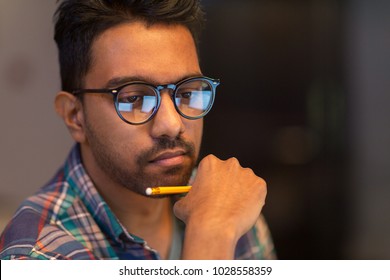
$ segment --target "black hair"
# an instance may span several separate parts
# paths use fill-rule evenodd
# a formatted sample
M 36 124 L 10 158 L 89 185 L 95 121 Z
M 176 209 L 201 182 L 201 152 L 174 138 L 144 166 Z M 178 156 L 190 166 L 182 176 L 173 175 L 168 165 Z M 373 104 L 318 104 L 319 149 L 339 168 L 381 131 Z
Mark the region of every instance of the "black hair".
M 94 41 L 98 36 L 108 29 L 127 22 L 142 21 L 148 26 L 159 23 L 170 24 L 181 24 L 188 28 L 192 35 L 197 46 L 199 40 L 199 36 L 204 24 L 204 14 L 199 0 L 62 0 L 59 5 L 54 16 L 55 24 L 55 33 L 54 38 L 58 46 L 62 90 L 69 92 L 77 88 L 83 88 L 84 79 L 91 65 L 92 56 L 91 53 L 91 48 Z

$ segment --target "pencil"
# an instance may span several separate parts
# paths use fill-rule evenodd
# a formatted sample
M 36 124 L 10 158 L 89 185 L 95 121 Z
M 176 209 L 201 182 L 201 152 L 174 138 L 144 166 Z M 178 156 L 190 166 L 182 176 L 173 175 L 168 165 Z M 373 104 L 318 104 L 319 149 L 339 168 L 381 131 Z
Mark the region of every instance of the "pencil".
M 191 188 L 191 186 L 158 186 L 160 187 L 147 188 L 146 191 L 146 195 L 159 195 L 176 194 L 187 193 Z

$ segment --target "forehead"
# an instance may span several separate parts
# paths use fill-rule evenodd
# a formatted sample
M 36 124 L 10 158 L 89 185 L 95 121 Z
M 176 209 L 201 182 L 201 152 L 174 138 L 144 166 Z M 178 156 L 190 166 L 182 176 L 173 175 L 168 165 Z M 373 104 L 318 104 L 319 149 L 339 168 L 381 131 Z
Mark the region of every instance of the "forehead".
M 86 77 L 86 83 L 88 86 L 101 87 L 108 81 L 116 78 L 136 76 L 137 77 L 144 77 L 149 80 L 153 80 L 161 84 L 169 83 L 189 74 L 200 73 L 198 58 L 194 41 L 192 35 L 186 27 L 179 25 L 174 25 L 156 24 L 151 26 L 147 26 L 142 22 L 134 22 L 120 25 L 109 29 L 103 32 L 94 42 L 91 49 L 92 59 L 92 63 L 89 71 Z

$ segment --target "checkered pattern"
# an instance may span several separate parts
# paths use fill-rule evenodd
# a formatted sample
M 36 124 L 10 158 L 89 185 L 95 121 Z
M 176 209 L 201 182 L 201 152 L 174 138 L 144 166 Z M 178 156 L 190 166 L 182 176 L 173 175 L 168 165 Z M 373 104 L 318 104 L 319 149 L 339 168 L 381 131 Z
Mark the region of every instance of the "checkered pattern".
M 97 259 L 160 259 L 159 253 L 148 247 L 145 241 L 129 233 L 120 223 L 109 207 L 99 194 L 85 170 L 81 162 L 79 147 L 77 144 L 70 153 L 64 165 L 50 182 L 37 193 L 23 202 L 0 237 L 0 259 L 86 259 L 90 260 Z M 261 216 L 254 228 L 239 240 L 236 251 L 236 259 L 270 259 L 275 258 L 274 247 L 265 221 Z

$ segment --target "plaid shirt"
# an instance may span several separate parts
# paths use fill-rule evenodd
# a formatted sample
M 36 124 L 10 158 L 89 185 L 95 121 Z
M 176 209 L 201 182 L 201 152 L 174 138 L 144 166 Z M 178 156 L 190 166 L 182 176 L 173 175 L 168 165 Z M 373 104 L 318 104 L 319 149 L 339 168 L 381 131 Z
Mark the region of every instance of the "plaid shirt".
M 78 144 L 72 150 L 63 166 L 52 180 L 38 192 L 23 202 L 0 237 L 0 259 L 7 259 L 156 259 L 160 258 L 158 252 L 149 247 L 144 240 L 130 233 L 124 228 L 106 203 L 99 194 L 85 170 L 82 164 Z M 265 220 L 261 216 L 253 229 L 241 238 L 238 243 L 235 254 L 235 259 L 271 259 L 275 257 L 272 241 Z M 181 231 L 184 232 L 184 225 Z

